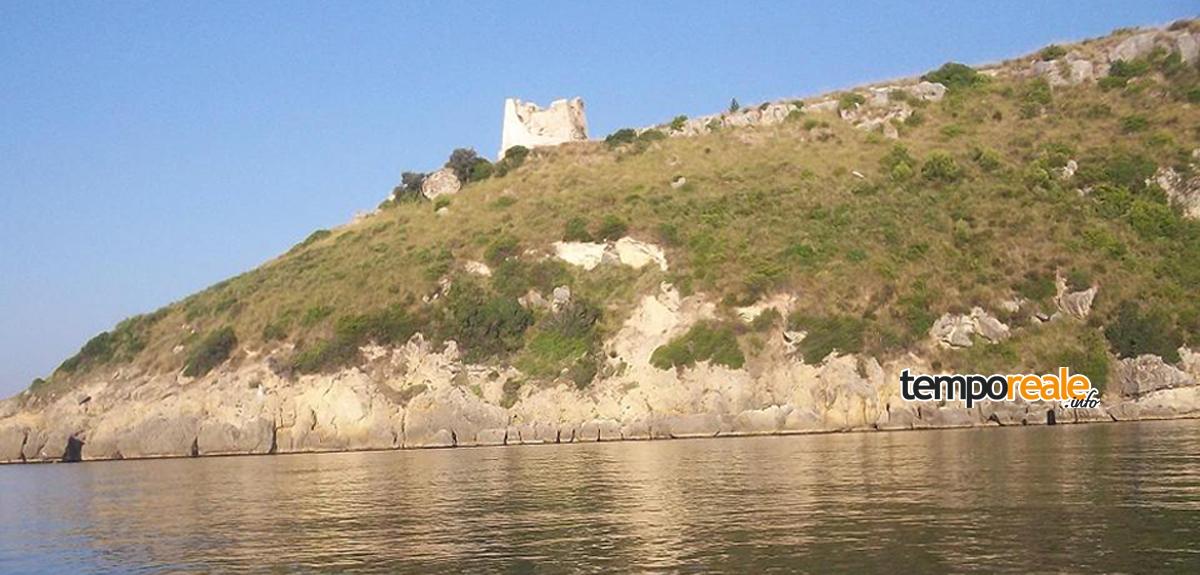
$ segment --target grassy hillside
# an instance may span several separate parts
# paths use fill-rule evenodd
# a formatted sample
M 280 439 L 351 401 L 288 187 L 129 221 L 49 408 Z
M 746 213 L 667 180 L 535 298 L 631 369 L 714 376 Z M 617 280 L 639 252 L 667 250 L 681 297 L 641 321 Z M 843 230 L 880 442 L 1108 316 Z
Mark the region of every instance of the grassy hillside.
M 471 360 L 515 363 L 536 379 L 551 380 L 563 369 L 582 387 L 592 378 L 600 339 L 623 321 L 639 293 L 649 293 L 663 280 L 722 302 L 724 312 L 780 291 L 797 295 L 800 311 L 777 322 L 810 331 L 809 356 L 819 357 L 823 347 L 887 357 L 926 346 L 926 332 L 938 315 L 979 305 L 995 311 L 999 302 L 1020 294 L 1035 304 L 1003 318 L 1012 325 L 1029 325 L 1028 316 L 1049 305 L 1056 270 L 1081 287 L 1102 286 L 1090 321 L 1029 326 L 1006 344 L 936 352 L 939 361 L 976 370 L 1043 366 L 1066 358 L 1103 364 L 1112 353 L 1131 353 L 1131 345 L 1200 344 L 1200 224 L 1183 216 L 1148 179 L 1160 165 L 1190 174 L 1191 151 L 1200 145 L 1200 71 L 1161 52 L 1114 71 L 1114 80 L 1052 88 L 1044 79 L 990 78 L 956 67 L 941 71 L 950 91 L 940 103 L 911 102 L 917 113 L 898 126 L 898 141 L 844 123 L 832 112 L 796 111 L 783 125 L 726 129 L 695 137 L 641 138 L 617 146 L 595 141 L 536 151 L 509 173 L 472 182 L 450 199 L 444 215 L 427 201 L 389 202 L 377 214 L 336 230 L 319 232 L 277 259 L 156 312 L 130 319 L 89 343 L 45 381 L 34 384 L 35 394 L 54 393 L 96 369 L 127 365 L 149 372 L 204 371 L 227 356 L 294 346 L 280 368 L 311 372 L 354 363 L 360 343 L 400 343 L 417 330 L 438 339 L 455 339 Z M 533 254 L 568 236 L 619 235 L 622 227 L 633 237 L 665 247 L 671 271 L 604 266 L 588 273 Z M 770 316 L 754 327 L 720 321 L 705 334 L 724 355 L 753 354 Z M 545 295 L 561 284 L 571 285 L 579 303 L 559 314 L 522 308 L 515 299 L 533 287 Z M 1119 344 L 1120 329 L 1150 332 L 1167 343 Z M 486 261 L 496 273 L 480 279 L 461 270 L 467 260 Z M 450 292 L 427 303 L 445 277 L 455 282 Z M 1055 175 L 1071 159 L 1080 170 L 1069 180 Z M 680 175 L 688 182 L 677 190 L 669 184 Z

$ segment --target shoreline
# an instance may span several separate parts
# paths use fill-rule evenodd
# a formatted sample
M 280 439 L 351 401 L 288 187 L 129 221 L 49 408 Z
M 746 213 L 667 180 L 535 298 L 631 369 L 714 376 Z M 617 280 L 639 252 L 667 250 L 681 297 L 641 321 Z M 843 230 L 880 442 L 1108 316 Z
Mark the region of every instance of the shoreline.
M 636 437 L 613 439 L 596 439 L 544 442 L 525 442 L 482 444 L 413 446 L 409 447 L 285 451 L 261 453 L 214 453 L 202 455 L 172 455 L 141 457 L 14 461 L 0 462 L 1 466 L 73 464 L 88 463 L 108 463 L 126 461 L 180 460 L 245 457 L 265 457 L 303 455 L 441 450 L 523 447 L 561 446 L 581 444 L 695 440 L 710 439 L 730 439 L 760 437 L 783 437 L 848 434 L 927 432 L 931 431 L 970 430 L 1116 424 L 1146 422 L 1200 420 L 1200 413 L 1175 416 L 1151 416 L 1132 419 L 1096 419 L 1047 423 L 1027 423 L 1011 425 L 990 422 L 985 425 L 955 425 L 884 429 L 866 428 L 757 432 L 718 433 L 713 435 L 689 435 L 677 437 Z

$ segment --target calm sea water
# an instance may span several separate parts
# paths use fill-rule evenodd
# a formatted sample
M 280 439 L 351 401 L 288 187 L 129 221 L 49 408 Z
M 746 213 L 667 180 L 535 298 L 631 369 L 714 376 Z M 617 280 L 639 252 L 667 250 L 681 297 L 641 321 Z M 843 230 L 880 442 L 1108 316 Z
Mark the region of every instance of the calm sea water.
M 484 572 L 998 572 L 1200 572 L 1200 421 L 518 447 L 17 466 L 0 466 L 0 572 L 352 571 L 433 573 Z

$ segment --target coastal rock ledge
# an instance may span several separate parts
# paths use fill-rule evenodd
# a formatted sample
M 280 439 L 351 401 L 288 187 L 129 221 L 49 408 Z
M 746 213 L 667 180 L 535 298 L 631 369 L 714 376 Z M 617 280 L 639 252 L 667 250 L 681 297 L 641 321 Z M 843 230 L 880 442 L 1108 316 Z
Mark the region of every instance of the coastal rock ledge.
M 202 379 L 122 373 L 95 379 L 51 400 L 20 395 L 0 403 L 0 462 L 12 463 L 512 445 L 860 431 L 1031 425 L 1200 417 L 1200 356 L 1184 348 L 1178 366 L 1150 354 L 1118 361 L 1099 408 L 1071 409 L 1044 403 L 984 403 L 973 405 L 906 402 L 899 397 L 898 373 L 905 368 L 932 373 L 925 360 L 913 355 L 883 364 L 870 357 L 831 354 L 816 366 L 797 360 L 784 333 L 772 333 L 763 354 L 739 370 L 701 362 L 691 369 L 662 370 L 649 365 L 649 352 L 712 312 L 710 306 L 688 301 L 669 291 L 646 300 L 608 347 L 611 361 L 625 366 L 580 391 L 570 382 L 512 385 L 524 377 L 516 369 L 464 364 L 453 341 L 439 348 L 418 335 L 399 347 L 363 349 L 370 363 L 330 374 L 294 377 L 276 374 L 270 357 L 223 366 Z

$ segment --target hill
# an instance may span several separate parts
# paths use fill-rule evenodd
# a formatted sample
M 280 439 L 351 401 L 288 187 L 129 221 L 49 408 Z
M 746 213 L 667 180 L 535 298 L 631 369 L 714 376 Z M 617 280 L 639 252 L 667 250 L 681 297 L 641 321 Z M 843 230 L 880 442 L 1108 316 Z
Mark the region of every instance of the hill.
M 0 461 L 67 460 L 569 441 L 1034 423 L 1193 416 L 1200 412 L 1200 232 L 1200 21 L 1185 21 L 1161 29 L 1129 30 L 981 68 L 950 63 L 917 79 L 867 86 L 816 98 L 731 107 L 722 114 L 615 132 L 606 139 L 512 154 L 499 164 L 457 158 L 462 191 L 430 201 L 404 185 L 375 212 L 338 229 L 320 230 L 273 261 L 147 315 L 133 317 L 88 342 L 53 373 L 0 406 Z M 918 405 L 899 400 L 896 373 L 905 367 L 972 373 L 1049 372 L 1062 364 L 1087 374 L 1103 392 L 1104 406 L 1086 411 L 1030 404 Z

